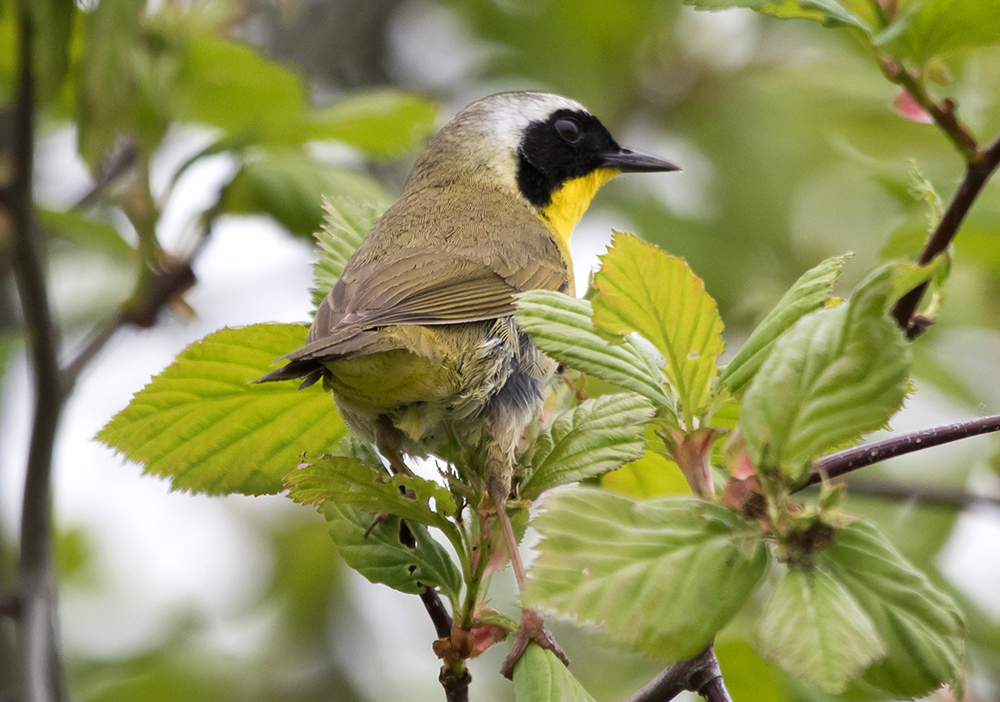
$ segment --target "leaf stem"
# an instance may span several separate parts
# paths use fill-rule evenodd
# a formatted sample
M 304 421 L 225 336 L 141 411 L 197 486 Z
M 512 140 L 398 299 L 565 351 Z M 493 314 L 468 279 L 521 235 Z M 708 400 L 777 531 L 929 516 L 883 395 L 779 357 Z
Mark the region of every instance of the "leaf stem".
M 809 479 L 802 485 L 796 488 L 791 492 L 798 492 L 827 478 L 834 478 L 870 465 L 898 456 L 978 435 L 1000 431 L 1000 415 L 993 415 L 955 423 L 933 427 L 850 448 L 827 455 L 813 462 Z
M 30 344 L 35 383 L 35 405 L 22 506 L 20 542 L 18 642 L 22 700 L 26 702 L 53 702 L 62 698 L 61 666 L 55 633 L 55 587 L 52 570 L 51 497 L 51 465 L 56 432 L 64 396 L 61 386 L 57 355 L 57 333 L 49 304 L 42 242 L 35 227 L 32 185 L 33 172 L 35 85 L 32 62 L 34 33 L 32 11 L 27 2 L 21 2 L 19 9 L 20 27 L 18 87 L 13 119 L 13 179 L 8 193 L 14 232 L 14 272 Z
M 694 658 L 673 664 L 641 689 L 625 700 L 625 702 L 668 702 L 684 691 L 696 692 L 709 702 L 733 702 L 724 684 L 721 670 L 713 646 L 710 644 L 703 652 Z

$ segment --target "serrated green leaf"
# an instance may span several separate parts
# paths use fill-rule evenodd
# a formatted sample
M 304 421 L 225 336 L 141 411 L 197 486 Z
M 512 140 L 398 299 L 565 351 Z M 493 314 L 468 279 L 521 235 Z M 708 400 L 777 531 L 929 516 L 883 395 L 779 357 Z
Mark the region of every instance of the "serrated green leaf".
M 772 590 L 762 612 L 760 623 L 761 652 L 788 671 L 828 693 L 842 693 L 850 681 L 872 662 L 886 653 L 871 619 L 847 591 L 831 575 L 820 569 L 791 569 L 784 572 Z
M 720 629 L 734 616 L 761 578 L 768 560 L 761 531 L 719 504 L 691 498 L 665 497 L 639 503 L 602 490 L 578 490 L 550 493 L 543 501 L 543 511 L 531 523 L 542 536 L 523 597 L 529 605 L 555 611 L 583 622 L 592 621 L 606 624 L 612 635 L 644 651 L 671 660 L 687 659 L 702 651 Z
M 360 203 L 344 198 L 331 199 L 323 198 L 324 216 L 322 226 L 315 234 L 318 257 L 313 266 L 313 286 L 311 293 L 314 309 L 318 307 L 340 277 L 349 259 L 384 208 L 370 203 Z
M 535 643 L 531 643 L 515 667 L 513 675 L 515 702 L 594 702 L 593 698 L 586 692 L 570 671 L 551 651 L 542 648 Z
M 531 337 L 536 346 L 556 361 L 622 388 L 636 392 L 652 400 L 656 406 L 672 413 L 673 399 L 666 387 L 667 380 L 659 367 L 654 354 L 634 339 L 627 338 L 620 344 L 609 343 L 595 328 L 592 322 L 593 309 L 590 302 L 555 292 L 537 290 L 522 294 L 517 299 L 518 310 L 515 315 L 519 328 Z
M 947 682 L 959 695 L 963 684 L 965 626 L 961 614 L 951 599 L 931 584 L 927 577 L 918 571 L 870 524 L 858 522 L 839 530 L 834 546 L 817 554 L 816 563 L 830 573 L 849 592 L 871 619 L 885 646 L 887 656 L 864 672 L 864 679 L 900 698 L 911 699 L 923 697 Z
M 98 433 L 97 439 L 143 466 L 146 472 L 169 478 L 173 488 L 213 494 L 238 493 L 254 495 L 276 493 L 283 489 L 282 478 L 301 461 L 301 454 L 317 455 L 333 451 L 346 431 L 329 394 L 317 385 L 300 391 L 294 383 L 253 384 L 272 368 L 273 360 L 301 346 L 305 340 L 307 327 L 297 325 L 261 324 L 247 327 L 223 329 L 189 346 Z
M 296 235 L 309 236 L 321 228 L 323 220 L 322 198 L 341 197 L 355 201 L 371 203 L 378 208 L 387 207 L 389 199 L 384 190 L 374 181 L 353 171 L 315 161 L 297 151 L 275 151 L 247 160 L 227 187 L 223 201 L 226 212 L 241 214 L 267 213 Z
M 719 382 L 729 388 L 734 395 L 742 394 L 772 350 L 779 337 L 805 315 L 822 307 L 830 298 L 832 287 L 842 271 L 846 255 L 827 259 L 801 276 L 783 296 L 772 310 L 756 328 L 732 360 L 721 373 Z
M 710 381 L 717 374 L 716 359 L 724 350 L 722 335 L 723 324 L 714 301 L 705 290 L 703 281 L 694 275 L 683 259 L 671 256 L 657 247 L 631 235 L 615 232 L 611 249 L 601 258 L 602 266 L 593 279 L 598 294 L 593 299 L 593 325 L 615 334 L 638 333 L 653 344 L 665 359 L 664 372 L 674 388 L 689 425 L 692 417 L 698 416 L 708 402 Z
M 633 498 L 644 499 L 669 495 L 692 495 L 691 487 L 677 464 L 658 452 L 648 451 L 641 458 L 603 476 L 601 480 L 602 488 Z
M 538 438 L 531 460 L 533 469 L 520 488 L 521 496 L 533 501 L 544 491 L 559 485 L 578 481 L 613 470 L 630 461 L 640 458 L 644 454 L 646 422 L 654 415 L 654 407 L 646 398 L 636 394 L 615 394 L 587 400 L 558 417 L 547 431 Z
M 329 501 L 324 503 L 323 512 L 328 522 L 330 534 L 345 562 L 372 583 L 380 583 L 407 594 L 420 594 L 425 586 L 435 586 L 454 603 L 458 602 L 462 584 L 461 574 L 445 548 L 432 538 L 425 526 L 416 523 L 407 525 L 417 544 L 415 550 L 403 545 L 399 539 L 400 520 L 392 517 L 367 533 L 375 519 L 374 515 L 351 505 Z
M 700 10 L 719 10 L 733 8 L 745 8 L 781 19 L 804 19 L 835 24 L 849 24 L 870 32 L 870 27 L 857 15 L 846 8 L 835 0 L 684 0 L 685 4 L 693 6 Z
M 740 430 L 756 466 L 782 467 L 793 484 L 802 477 L 810 461 L 825 450 L 857 438 L 861 433 L 879 428 L 899 409 L 905 396 L 911 354 L 901 331 L 885 314 L 892 291 L 892 271 L 885 268 L 873 275 L 855 292 L 848 304 L 814 312 L 800 319 L 778 342 L 747 390 L 741 409 Z
M 433 128 L 438 107 L 434 103 L 409 94 L 387 89 L 380 89 L 349 96 L 334 105 L 311 116 L 309 120 L 308 133 L 310 139 L 334 139 L 342 141 L 362 150 L 372 157 L 384 159 L 398 157 L 420 144 Z
M 442 527 L 447 517 L 455 513 L 456 505 L 450 492 L 431 481 L 416 476 L 394 475 L 389 480 L 384 469 L 366 464 L 356 459 L 342 456 L 325 456 L 301 465 L 285 477 L 285 484 L 290 489 L 289 496 L 295 502 L 320 506 L 329 501 L 353 505 L 368 512 L 390 514 L 427 525 Z M 401 489 L 410 490 L 413 500 L 402 494 Z M 430 506 L 431 498 L 435 504 Z

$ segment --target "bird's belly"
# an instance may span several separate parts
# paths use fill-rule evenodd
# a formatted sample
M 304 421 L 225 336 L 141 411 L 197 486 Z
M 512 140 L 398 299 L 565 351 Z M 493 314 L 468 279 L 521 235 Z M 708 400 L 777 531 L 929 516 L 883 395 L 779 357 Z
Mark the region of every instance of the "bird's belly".
M 508 319 L 495 322 L 470 323 L 432 327 L 400 327 L 405 347 L 329 362 L 326 383 L 334 393 L 340 413 L 354 431 L 372 441 L 379 416 L 385 416 L 407 436 L 404 452 L 415 455 L 434 453 L 438 445 L 454 440 L 474 442 L 482 430 L 484 408 L 507 385 L 532 385 L 531 390 L 522 393 L 526 405 L 540 402 L 540 387 L 551 373 L 554 364 L 539 353 Z

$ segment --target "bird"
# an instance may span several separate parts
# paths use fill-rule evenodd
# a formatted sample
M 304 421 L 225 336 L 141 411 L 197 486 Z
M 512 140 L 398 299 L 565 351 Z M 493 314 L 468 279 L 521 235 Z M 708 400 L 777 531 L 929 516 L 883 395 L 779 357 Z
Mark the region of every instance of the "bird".
M 322 379 L 349 429 L 376 447 L 394 473 L 411 474 L 404 457 L 441 456 L 448 446 L 484 445 L 483 498 L 493 503 L 520 590 L 527 580 L 506 510 L 519 440 L 543 404 L 557 364 L 539 351 L 514 321 L 516 295 L 538 289 L 575 294 L 569 238 L 600 186 L 621 173 L 677 171 L 669 161 L 621 147 L 601 121 L 575 100 L 549 93 L 515 92 L 491 95 L 464 108 L 432 137 L 417 159 L 398 199 L 377 219 L 347 263 L 342 274 L 318 308 L 304 345 L 284 357 L 288 362 L 258 381 L 302 380 L 303 388 Z M 529 640 L 536 640 L 567 661 L 536 612 L 526 609 L 503 671 L 508 678 Z

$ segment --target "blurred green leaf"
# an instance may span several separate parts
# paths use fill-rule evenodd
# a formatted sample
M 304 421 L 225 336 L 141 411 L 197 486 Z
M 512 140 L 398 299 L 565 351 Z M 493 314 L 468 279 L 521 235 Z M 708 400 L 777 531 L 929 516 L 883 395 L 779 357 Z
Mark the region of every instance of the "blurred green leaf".
M 951 599 L 931 584 L 929 580 L 902 557 L 875 527 L 860 521 L 839 530 L 834 546 L 816 555 L 816 565 L 826 570 L 849 592 L 871 619 L 885 646 L 887 656 L 864 673 L 866 681 L 902 698 L 911 699 L 925 696 L 947 682 L 960 699 L 963 685 L 965 627 L 961 614 Z
M 906 6 L 900 17 L 872 40 L 875 45 L 899 58 L 911 58 L 922 64 L 935 56 L 963 49 L 986 46 L 1000 43 L 1000 0 L 916 0 Z
M 325 213 L 321 228 L 314 233 L 318 256 L 313 266 L 313 287 L 311 291 L 313 306 L 317 308 L 336 283 L 351 256 L 382 211 L 382 208 L 372 204 L 361 203 L 343 198 L 332 200 L 323 198 L 323 208 Z
M 531 337 L 535 345 L 556 361 L 625 389 L 634 391 L 652 400 L 659 407 L 672 411 L 674 401 L 666 387 L 666 377 L 660 369 L 655 354 L 633 339 L 626 337 L 621 344 L 612 344 L 597 331 L 592 323 L 592 303 L 555 292 L 538 290 L 525 293 L 518 297 L 515 318 L 521 330 Z
M 293 635 L 305 638 L 310 645 L 319 645 L 326 640 L 329 611 L 338 605 L 330 600 L 341 594 L 336 591 L 344 581 L 337 578 L 341 564 L 325 523 L 309 518 L 280 524 L 277 530 L 269 530 L 272 541 L 271 551 L 276 559 L 268 596 L 281 604 L 284 615 L 283 623 Z
M 532 469 L 520 487 L 520 495 L 529 500 L 534 500 L 544 491 L 559 485 L 590 478 L 620 467 L 624 463 L 640 458 L 644 454 L 646 422 L 654 415 L 654 406 L 640 394 L 611 394 L 588 400 L 559 416 L 548 430 L 536 441 L 530 461 Z
M 420 145 L 433 128 L 438 107 L 434 103 L 405 93 L 386 89 L 381 89 L 349 96 L 334 105 L 311 116 L 306 131 L 309 139 L 335 139 L 351 145 L 376 158 L 386 159 L 398 157 Z
M 145 0 L 111 0 L 99 3 L 96 9 L 85 15 L 85 46 L 77 87 L 79 137 L 78 142 L 79 153 L 95 172 L 113 149 L 116 138 L 132 133 L 136 128 L 137 90 L 135 74 L 141 21 L 144 13 Z
M 276 493 L 283 489 L 282 478 L 301 462 L 302 454 L 316 455 L 333 451 L 346 431 L 329 394 L 317 385 L 300 391 L 293 382 L 253 384 L 272 368 L 274 360 L 304 344 L 307 328 L 299 325 L 261 324 L 216 332 L 184 349 L 174 362 L 133 397 L 132 401 L 99 432 L 96 439 L 143 466 L 148 473 L 170 478 L 173 488 L 213 494 L 238 493 L 254 495 Z
M 582 622 L 604 623 L 614 637 L 632 644 L 637 649 L 670 660 L 684 660 L 698 654 L 741 607 L 762 576 L 768 561 L 762 533 L 735 513 L 718 504 L 690 498 L 666 497 L 639 502 L 602 490 L 580 489 L 551 493 L 543 500 L 541 513 L 531 523 L 542 536 L 523 597 L 529 605 L 556 611 Z
M 743 392 L 772 350 L 779 337 L 805 315 L 822 307 L 830 299 L 832 287 L 841 273 L 846 257 L 841 256 L 828 259 L 803 274 L 779 301 L 775 307 L 761 322 L 721 374 L 719 381 L 737 395 Z
M 71 210 L 65 211 L 56 211 L 43 208 L 38 208 L 37 215 L 39 223 L 57 237 L 85 248 L 100 250 L 121 261 L 133 261 L 137 259 L 137 252 L 121 235 L 115 227 L 109 223 L 96 221 L 89 219 L 79 212 Z
M 788 697 L 776 682 L 773 670 L 753 649 L 748 643 L 741 641 L 716 642 L 714 647 L 727 688 L 733 699 L 742 702 L 784 702 Z
M 187 43 L 177 74 L 179 113 L 190 120 L 220 127 L 249 141 L 265 141 L 272 131 L 292 128 L 302 124 L 305 89 L 300 78 L 287 68 L 263 56 L 255 49 L 231 40 L 219 39 L 206 35 L 194 35 Z M 301 141 L 307 138 L 304 128 L 298 136 Z
M 585 691 L 566 666 L 550 651 L 531 642 L 515 667 L 513 675 L 514 689 L 514 699 L 518 702 L 594 702 L 593 698 Z
M 389 196 L 375 181 L 348 169 L 318 162 L 299 152 L 280 151 L 264 154 L 246 161 L 225 190 L 224 201 L 225 212 L 237 214 L 267 213 L 293 233 L 302 236 L 309 236 L 321 228 L 323 220 L 322 197 L 333 199 L 340 197 L 358 202 L 370 203 L 377 209 L 383 209 L 389 205 Z
M 845 690 L 848 682 L 872 662 L 884 656 L 885 650 L 871 619 L 846 590 L 829 574 L 821 570 L 792 568 L 784 571 L 771 591 L 761 615 L 760 632 L 762 653 L 795 675 L 829 693 L 839 693 Z
M 75 3 L 71 0 L 33 0 L 25 5 L 31 14 L 33 26 L 34 72 L 39 93 L 44 102 L 56 96 L 68 71 L 72 29 L 78 13 Z
M 740 430 L 756 467 L 783 467 L 791 483 L 798 482 L 811 460 L 822 452 L 882 426 L 900 408 L 905 394 L 911 354 L 901 331 L 885 314 L 893 288 L 892 270 L 883 268 L 861 285 L 847 304 L 817 311 L 804 317 L 780 338 L 747 391 L 740 412 Z
M 420 594 L 425 586 L 435 586 L 455 604 L 458 600 L 463 578 L 445 548 L 436 542 L 424 526 L 416 523 L 406 524 L 418 545 L 414 550 L 404 545 L 399 540 L 400 521 L 396 518 L 390 518 L 367 533 L 376 517 L 352 505 L 326 501 L 322 509 L 329 525 L 330 534 L 345 562 L 371 582 L 385 584 L 398 591 L 411 594 Z
M 664 372 L 675 390 L 689 428 L 708 402 L 710 382 L 717 372 L 716 359 L 724 350 L 722 335 L 723 324 L 714 301 L 705 290 L 703 281 L 694 275 L 683 259 L 671 256 L 657 247 L 631 235 L 615 232 L 611 249 L 601 259 L 602 266 L 593 278 L 598 294 L 593 298 L 594 326 L 616 334 L 638 333 L 654 345 L 665 358 Z
M 395 475 L 388 479 L 384 468 L 371 466 L 353 458 L 338 456 L 325 456 L 301 465 L 285 477 L 285 483 L 289 490 L 289 498 L 296 502 L 321 507 L 328 501 L 353 505 L 368 512 L 392 514 L 407 520 L 446 529 L 446 517 L 455 514 L 456 505 L 450 492 L 431 481 L 415 476 Z M 404 489 L 412 494 L 412 499 L 402 494 Z

